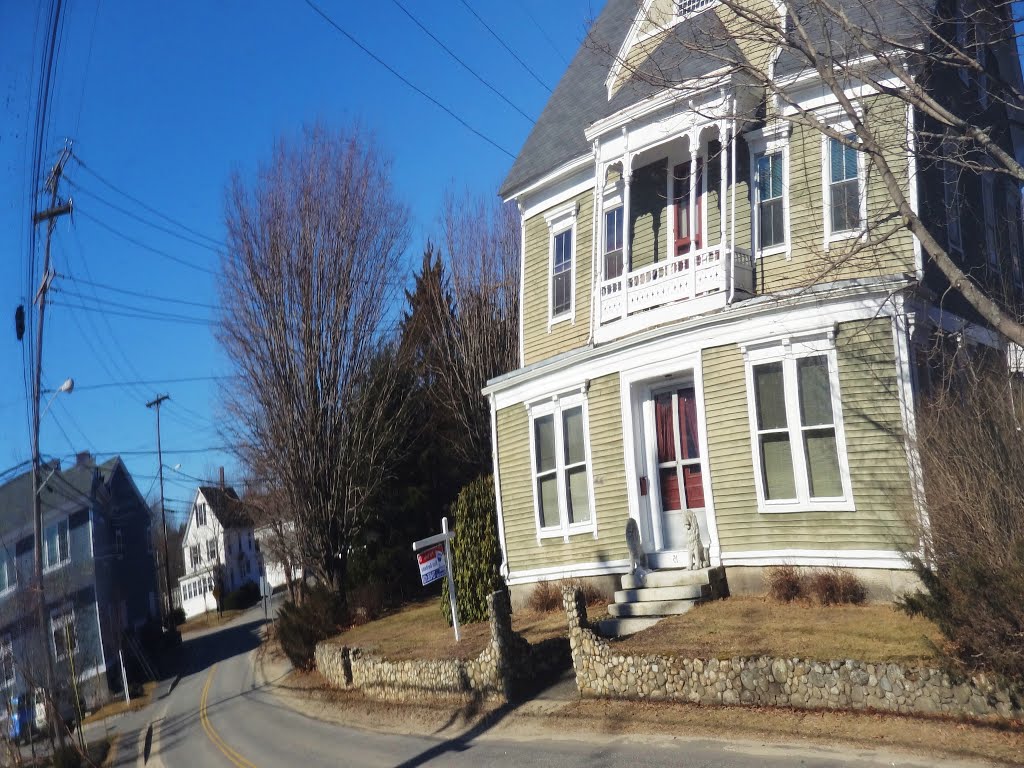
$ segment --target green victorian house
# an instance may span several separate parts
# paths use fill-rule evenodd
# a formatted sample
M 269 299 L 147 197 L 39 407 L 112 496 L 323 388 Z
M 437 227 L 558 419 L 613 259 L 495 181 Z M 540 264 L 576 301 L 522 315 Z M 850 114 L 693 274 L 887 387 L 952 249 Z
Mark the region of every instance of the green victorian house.
M 961 306 L 937 300 L 946 287 L 908 230 L 890 226 L 885 237 L 873 236 L 894 219 L 892 200 L 864 154 L 792 117 L 803 108 L 845 135 L 850 125 L 817 75 L 786 52 L 744 50 L 736 16 L 715 0 L 609 0 L 528 137 L 499 193 L 518 204 L 522 216 L 521 367 L 488 383 L 503 573 L 517 602 L 538 580 L 593 579 L 608 591 L 631 564 L 624 534 L 628 519 L 636 520 L 651 569 L 687 568 L 687 521 L 696 518 L 708 558 L 734 592 L 760 590 L 766 566 L 854 568 L 874 596 L 892 595 L 913 582 L 904 554 L 919 547 L 912 532 L 925 511 L 914 444 L 915 412 L 927 383 L 926 352 L 939 334 L 998 347 L 998 341 Z M 847 92 L 893 142 L 887 158 L 920 216 L 972 273 L 1022 294 L 1019 188 L 1003 179 L 956 172 L 921 160 L 913 141 L 921 120 L 903 101 L 859 81 Z M 762 57 L 784 99 L 721 63 L 733 56 Z M 940 71 L 930 81 L 954 98 L 984 101 L 983 84 Z M 988 60 L 1020 80 L 1016 52 L 993 46 Z M 912 46 L 916 27 L 904 22 L 901 35 Z M 704 39 L 707 56 L 680 41 Z M 1020 149 L 1007 129 L 1007 146 Z

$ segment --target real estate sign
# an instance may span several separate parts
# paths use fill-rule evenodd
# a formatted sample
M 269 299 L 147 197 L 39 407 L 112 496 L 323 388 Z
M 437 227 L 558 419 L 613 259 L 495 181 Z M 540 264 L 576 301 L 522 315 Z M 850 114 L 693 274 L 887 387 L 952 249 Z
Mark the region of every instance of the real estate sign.
M 446 573 L 446 566 L 444 548 L 444 544 L 437 544 L 417 553 L 417 558 L 422 582 L 424 586 L 444 577 Z

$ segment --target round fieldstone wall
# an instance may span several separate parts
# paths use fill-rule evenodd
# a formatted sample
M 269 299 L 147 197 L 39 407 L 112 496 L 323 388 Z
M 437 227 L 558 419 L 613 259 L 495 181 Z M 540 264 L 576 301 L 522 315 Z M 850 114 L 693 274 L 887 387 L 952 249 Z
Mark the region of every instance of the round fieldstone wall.
M 724 659 L 706 659 L 619 653 L 587 627 L 586 606 L 577 589 L 565 588 L 562 596 L 569 626 L 569 644 L 580 695 L 661 700 L 677 700 L 708 705 L 747 705 L 826 709 L 874 710 L 890 712 L 995 717 L 1005 719 L 1024 719 L 1024 691 L 1003 686 L 983 675 L 957 681 L 943 670 L 848 660 L 822 662 L 765 656 Z

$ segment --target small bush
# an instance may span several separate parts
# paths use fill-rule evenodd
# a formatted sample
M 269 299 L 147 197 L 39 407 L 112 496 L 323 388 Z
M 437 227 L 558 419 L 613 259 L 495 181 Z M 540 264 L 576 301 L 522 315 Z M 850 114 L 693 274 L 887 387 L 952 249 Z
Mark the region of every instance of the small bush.
M 175 607 L 170 614 L 171 626 L 176 627 L 186 622 L 186 615 L 184 609 L 181 607 Z
M 788 565 L 771 568 L 766 575 L 770 595 L 777 601 L 788 603 L 806 596 L 806 587 L 805 578 L 796 567 Z
M 251 581 L 247 581 L 238 589 L 225 595 L 223 608 L 226 610 L 239 610 L 248 608 L 260 600 L 260 594 L 258 585 Z
M 79 768 L 82 764 L 82 756 L 75 747 L 69 746 L 57 749 L 53 755 L 51 764 L 55 768 Z
M 566 580 L 538 582 L 535 586 L 527 600 L 527 607 L 531 610 L 539 612 L 547 612 L 563 609 L 562 591 L 563 587 L 579 588 L 582 593 L 583 598 L 588 605 L 600 602 L 606 599 L 604 594 L 593 584 L 579 579 L 570 579 Z
M 382 584 L 368 583 L 351 588 L 347 591 L 349 612 L 353 624 L 363 624 L 378 618 L 383 612 L 387 604 L 386 594 L 387 590 Z
M 466 624 L 488 619 L 486 599 L 488 595 L 506 586 L 499 572 L 501 557 L 497 531 L 497 514 L 493 478 L 487 475 L 474 480 L 462 489 L 453 507 L 455 537 L 452 542 L 453 569 L 457 592 L 459 619 Z M 441 594 L 442 612 L 450 625 L 452 619 L 446 579 Z
M 282 649 L 295 668 L 305 670 L 312 669 L 316 644 L 341 631 L 346 618 L 343 599 L 336 592 L 319 584 L 310 590 L 301 604 L 296 604 L 290 601 L 285 602 L 278 613 L 277 632 Z
M 815 572 L 809 578 L 810 591 L 820 604 L 824 606 L 844 604 L 862 604 L 866 598 L 866 589 L 858 578 L 852 573 L 842 569 L 835 568 Z

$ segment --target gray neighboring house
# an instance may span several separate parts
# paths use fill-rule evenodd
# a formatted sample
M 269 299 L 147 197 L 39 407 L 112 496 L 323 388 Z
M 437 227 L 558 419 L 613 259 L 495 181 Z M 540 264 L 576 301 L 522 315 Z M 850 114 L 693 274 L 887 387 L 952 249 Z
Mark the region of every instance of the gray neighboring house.
M 69 708 L 72 668 L 83 709 L 92 710 L 123 688 L 118 656 L 126 635 L 138 637 L 146 625 L 159 622 L 158 591 L 148 506 L 119 456 L 98 465 L 89 454 L 80 454 L 73 466 L 62 470 L 56 462 L 42 466 L 44 584 L 49 625 L 45 641 L 56 654 L 58 690 L 63 700 L 62 708 Z M 0 724 L 7 718 L 11 699 L 17 696 L 22 712 L 32 690 L 45 684 L 45 664 L 34 607 L 33 528 L 31 494 L 32 479 L 30 470 L 0 486 L 0 701 L 4 703 Z M 126 665 L 130 662 L 130 652 L 125 648 Z

